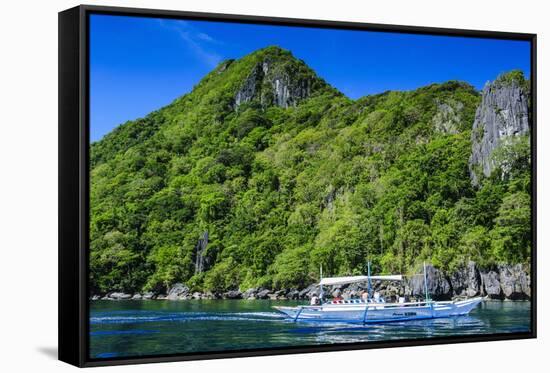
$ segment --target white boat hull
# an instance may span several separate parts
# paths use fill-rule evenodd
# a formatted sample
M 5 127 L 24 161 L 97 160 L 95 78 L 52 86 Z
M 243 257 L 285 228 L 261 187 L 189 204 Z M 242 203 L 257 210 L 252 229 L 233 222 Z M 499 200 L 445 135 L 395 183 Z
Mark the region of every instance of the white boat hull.
M 352 302 L 341 304 L 327 303 L 320 306 L 307 306 L 289 307 L 279 306 L 273 307 L 295 321 L 310 320 L 321 321 L 371 323 L 403 321 L 458 316 L 467 314 L 479 304 L 484 298 L 478 297 L 460 301 L 438 302 L 404 303 L 368 303 L 368 310 L 365 303 L 361 302 Z

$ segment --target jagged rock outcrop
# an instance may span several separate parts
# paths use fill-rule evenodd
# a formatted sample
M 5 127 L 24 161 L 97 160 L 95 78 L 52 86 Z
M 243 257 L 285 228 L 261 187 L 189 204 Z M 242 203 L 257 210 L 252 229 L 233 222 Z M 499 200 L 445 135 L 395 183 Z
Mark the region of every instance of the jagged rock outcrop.
M 472 145 L 472 152 L 469 160 L 470 176 L 473 185 L 478 185 L 481 178 L 490 176 L 496 165 L 492 155 L 494 150 L 514 137 L 529 133 L 529 92 L 528 85 L 521 73 L 514 71 L 500 76 L 493 82 L 486 84 L 482 92 L 482 100 L 476 112 L 471 135 Z
M 242 294 L 240 291 L 236 290 L 231 290 L 224 293 L 223 294 L 223 298 L 228 299 L 242 299 Z
M 256 297 L 256 298 L 261 299 L 268 299 L 271 292 L 271 290 L 267 289 L 261 289 L 257 292 Z
M 258 63 L 253 69 L 235 96 L 235 106 L 238 107 L 243 103 L 250 102 L 255 98 L 258 91 L 261 91 L 261 86 L 263 78 L 263 73 L 260 65 Z
M 245 299 L 256 299 L 256 295 L 258 291 L 258 289 L 254 288 L 250 288 L 243 292 L 242 294 L 242 298 Z
M 514 300 L 517 299 L 521 299 L 530 298 L 531 294 L 530 285 L 530 280 L 528 272 L 524 271 L 522 266 L 519 264 L 514 266 L 499 266 L 500 282 L 502 292 L 505 298 Z
M 274 105 L 285 108 L 295 106 L 302 100 L 307 98 L 312 94 L 316 87 L 320 87 L 326 85 L 302 62 L 294 58 L 287 52 L 279 48 L 271 47 L 271 54 L 266 54 L 264 59 L 256 64 L 251 71 L 234 97 L 234 107 L 237 108 L 244 103 L 250 102 L 256 100 L 263 106 L 267 106 Z
M 219 74 L 227 70 L 227 69 L 234 61 L 234 59 L 227 59 L 229 60 L 222 61 L 218 66 L 215 71 Z
M 189 287 L 186 286 L 180 283 L 176 283 L 169 289 L 168 294 L 165 299 L 174 300 L 188 299 L 189 295 Z
M 432 298 L 438 300 L 450 299 L 452 296 L 452 291 L 450 283 L 441 271 L 430 265 L 426 267 L 426 275 L 428 291 Z M 410 277 L 405 288 L 405 295 L 415 296 L 416 297 L 425 295 L 424 277 L 419 275 Z
M 478 268 L 474 262 L 470 261 L 467 265 L 459 269 L 450 276 L 450 281 L 454 296 L 463 296 L 472 297 L 480 294 L 481 281 L 481 277 Z
M 487 295 L 489 298 L 496 299 L 502 299 L 502 291 L 500 285 L 500 278 L 498 273 L 492 270 L 490 271 L 481 273 L 482 285 L 481 287 L 483 295 Z
M 462 119 L 462 112 L 464 108 L 464 104 L 459 101 L 453 101 L 443 102 L 439 101 L 436 103 L 437 107 L 437 111 L 432 120 L 435 130 L 442 133 L 447 134 L 457 134 L 460 130 L 460 126 Z
M 101 299 L 108 300 L 127 300 L 132 298 L 132 296 L 133 295 L 122 292 L 113 292 L 109 293 L 104 297 Z
M 488 268 L 481 268 L 474 262 L 470 262 L 451 273 L 444 273 L 429 264 L 426 269 L 429 296 L 436 300 L 446 300 L 455 297 L 487 296 L 492 299 L 527 300 L 531 298 L 531 282 L 529 268 L 522 264 L 510 265 L 503 264 Z M 387 282 L 373 281 L 372 286 L 373 290 L 378 292 L 388 300 L 396 301 L 396 295 L 404 295 L 409 299 L 423 299 L 425 295 L 424 280 L 423 275 L 407 276 L 403 282 Z M 360 296 L 361 292 L 367 289 L 367 283 L 360 283 L 347 286 L 338 286 L 326 288 L 324 294 L 331 294 L 338 288 L 345 298 Z M 308 298 L 311 292 L 301 291 L 299 298 Z M 313 284 L 306 289 L 313 288 Z
M 302 290 L 298 293 L 298 297 L 303 299 L 304 298 L 310 298 L 313 293 L 319 294 L 320 290 L 318 284 L 311 284 L 311 285 Z
M 153 299 L 155 296 L 156 295 L 152 292 L 147 292 L 142 295 L 142 299 L 146 300 Z
M 208 231 L 205 231 L 202 237 L 198 239 L 198 241 L 195 247 L 195 274 L 201 274 L 205 269 L 205 265 L 209 265 L 207 257 L 205 261 L 205 251 L 208 244 Z

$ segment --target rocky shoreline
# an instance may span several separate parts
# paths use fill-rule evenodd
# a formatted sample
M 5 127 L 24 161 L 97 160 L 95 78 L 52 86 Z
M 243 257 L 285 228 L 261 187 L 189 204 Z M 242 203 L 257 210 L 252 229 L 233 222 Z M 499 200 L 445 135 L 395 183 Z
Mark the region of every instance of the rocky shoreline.
M 427 266 L 428 289 L 432 298 L 436 300 L 448 300 L 462 297 L 487 296 L 491 299 L 508 300 L 531 300 L 531 288 L 530 269 L 521 264 L 511 265 L 500 265 L 490 268 L 480 268 L 474 261 L 469 263 L 450 275 L 444 273 L 433 266 Z M 319 293 L 319 284 L 313 284 L 303 289 L 289 289 L 275 290 L 263 288 L 252 288 L 245 291 L 233 290 L 225 292 L 192 292 L 185 284 L 177 283 L 172 286 L 166 294 L 156 294 L 151 292 L 131 294 L 122 292 L 110 292 L 106 294 L 92 296 L 90 300 L 178 300 L 201 299 L 243 299 L 300 300 L 309 299 L 312 293 Z M 372 281 L 373 290 L 377 291 L 389 301 L 394 301 L 397 295 L 403 295 L 409 299 L 413 300 L 422 298 L 424 294 L 424 281 L 423 276 L 411 276 L 400 282 L 386 282 Z M 325 294 L 331 294 L 338 289 L 345 298 L 359 296 L 362 291 L 366 289 L 366 284 L 352 284 L 347 286 L 338 286 L 324 287 Z

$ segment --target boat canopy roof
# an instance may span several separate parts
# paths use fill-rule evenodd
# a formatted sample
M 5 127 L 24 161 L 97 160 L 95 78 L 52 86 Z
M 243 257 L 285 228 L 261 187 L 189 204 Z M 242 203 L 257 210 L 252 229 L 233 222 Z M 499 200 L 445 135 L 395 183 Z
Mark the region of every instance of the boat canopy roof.
M 336 285 L 354 283 L 362 282 L 366 282 L 369 280 L 369 276 L 347 276 L 343 277 L 332 277 L 322 278 L 319 285 Z M 370 280 L 395 281 L 403 281 L 403 275 L 379 275 L 377 276 L 370 276 Z

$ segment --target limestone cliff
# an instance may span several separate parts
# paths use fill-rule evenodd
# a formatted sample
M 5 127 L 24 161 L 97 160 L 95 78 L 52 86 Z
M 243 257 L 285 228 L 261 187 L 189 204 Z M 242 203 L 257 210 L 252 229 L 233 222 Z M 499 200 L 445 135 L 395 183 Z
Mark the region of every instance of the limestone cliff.
M 497 166 L 492 156 L 495 149 L 519 136 L 529 134 L 529 92 L 528 83 L 520 72 L 514 71 L 500 76 L 493 82 L 487 83 L 482 92 L 482 100 L 477 110 L 473 125 L 471 138 L 472 142 L 472 152 L 469 160 L 470 176 L 473 185 L 478 185 L 481 178 L 490 176 Z
M 237 92 L 234 98 L 234 107 L 238 108 L 241 104 L 257 100 L 262 106 L 268 106 L 273 105 L 285 108 L 297 105 L 300 101 L 309 97 L 316 91 L 330 87 L 321 79 L 316 76 L 314 72 L 301 61 L 294 58 L 288 52 L 276 47 L 270 47 L 269 53 L 265 53 L 263 59 L 254 66 L 240 88 Z

